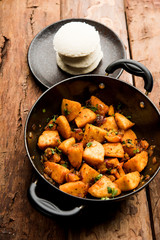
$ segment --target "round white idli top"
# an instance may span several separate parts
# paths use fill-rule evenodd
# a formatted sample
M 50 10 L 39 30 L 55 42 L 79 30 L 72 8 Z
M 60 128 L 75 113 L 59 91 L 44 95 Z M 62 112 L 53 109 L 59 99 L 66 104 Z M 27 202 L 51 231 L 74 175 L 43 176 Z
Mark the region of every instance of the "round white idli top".
M 61 59 L 63 62 L 64 63 L 69 66 L 77 68 L 84 68 L 90 66 L 98 57 L 101 53 L 101 47 L 99 43 L 95 50 L 88 55 L 87 56 L 79 57 L 68 57 L 61 54 L 58 54 Z
M 56 54 L 57 65 L 64 71 L 72 75 L 79 75 L 88 73 L 93 71 L 99 64 L 103 56 L 102 50 L 99 55 L 95 61 L 89 66 L 84 68 L 75 68 L 67 65 L 63 63 L 63 62 L 57 53 L 57 56 Z
M 98 31 L 96 31 L 95 27 L 90 25 L 83 22 L 71 22 L 62 26 L 57 32 L 54 37 L 53 42 L 54 47 L 55 51 L 56 51 L 61 54 L 70 57 L 80 57 L 85 56 L 89 54 L 95 50 L 100 41 L 100 39 Z

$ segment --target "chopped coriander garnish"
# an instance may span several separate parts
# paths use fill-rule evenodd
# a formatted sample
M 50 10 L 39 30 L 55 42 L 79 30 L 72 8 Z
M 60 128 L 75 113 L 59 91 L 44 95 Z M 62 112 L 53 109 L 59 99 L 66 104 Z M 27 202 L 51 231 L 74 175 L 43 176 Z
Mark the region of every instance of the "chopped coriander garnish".
M 116 196 L 116 195 L 118 191 L 117 189 L 113 188 L 112 191 L 112 197 Z
M 108 193 L 113 195 L 112 196 L 112 197 L 116 196 L 116 195 L 118 191 L 117 189 L 109 187 L 107 187 Z
M 117 106 L 117 110 L 120 110 L 122 106 L 120 102 Z
M 112 193 L 112 188 L 111 187 L 107 187 L 108 192 L 109 194 Z
M 96 177 L 95 178 L 95 182 L 99 180 L 100 179 L 102 179 L 100 178 L 104 175 L 100 174 Z
M 58 154 L 61 154 L 63 152 L 59 149 L 57 148 L 59 147 L 55 147 L 56 150 Z
M 92 142 L 89 142 L 85 145 L 88 147 L 90 147 L 92 144 Z
M 54 149 L 51 149 L 52 154 L 54 155 L 55 153 Z
M 127 119 L 131 119 L 133 117 L 130 116 L 126 116 Z
M 109 200 L 109 198 L 107 197 L 102 197 L 101 200 Z
M 67 168 L 67 163 L 64 163 L 60 165 L 64 166 L 63 167 Z
M 52 119 L 53 122 L 55 122 L 57 117 L 57 115 L 54 115 Z
M 42 112 L 45 113 L 46 111 L 46 109 L 42 109 Z
M 70 114 L 70 111 L 69 113 L 68 109 L 65 108 L 64 111 L 64 113 L 66 116 Z
M 139 152 L 139 149 L 135 149 L 137 150 L 133 150 L 134 155 L 135 154 Z
M 97 106 L 93 106 L 89 104 L 83 108 L 87 108 L 93 111 L 94 112 L 96 112 L 98 109 L 98 104 L 95 105 Z
M 49 124 L 48 127 L 51 128 L 53 127 L 53 124 Z

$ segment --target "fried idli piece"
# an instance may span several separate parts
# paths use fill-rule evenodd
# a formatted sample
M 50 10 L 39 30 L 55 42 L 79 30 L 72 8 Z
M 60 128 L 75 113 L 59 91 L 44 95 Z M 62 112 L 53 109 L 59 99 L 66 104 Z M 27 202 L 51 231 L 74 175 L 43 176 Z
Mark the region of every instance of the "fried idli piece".
M 102 144 L 94 140 L 92 141 L 87 143 L 86 146 L 86 147 L 83 152 L 83 158 L 88 164 L 92 166 L 96 166 L 98 164 L 103 162 L 104 160 L 104 149 Z
M 146 166 L 148 162 L 148 153 L 145 151 L 141 151 L 143 152 L 138 153 L 133 157 L 126 162 L 124 164 L 124 169 L 128 170 L 126 171 L 128 172 L 132 172 L 136 171 L 141 172 Z
M 70 138 L 71 134 L 71 128 L 65 116 L 61 115 L 56 119 L 57 129 L 58 131 L 62 137 L 66 139 Z
M 82 167 L 80 169 L 79 174 L 80 172 L 81 181 L 85 183 L 89 183 L 95 180 L 95 179 L 99 174 L 100 173 L 93 168 L 87 164 L 85 163 L 83 163 Z
M 109 197 L 107 198 L 118 196 L 121 192 L 121 191 L 116 183 L 112 182 L 109 178 L 104 175 L 99 179 L 99 180 L 88 189 L 88 192 L 93 196 L 97 198 L 104 198 Z
M 42 150 L 44 150 L 49 147 L 53 148 L 57 146 L 59 146 L 59 145 L 61 141 L 59 134 L 57 130 L 52 131 L 50 130 L 48 131 L 47 129 L 45 132 L 44 130 L 40 136 L 39 135 L 38 142 L 38 147 Z
M 115 181 L 115 182 L 118 186 L 120 190 L 121 188 L 121 191 L 129 191 L 134 189 L 139 185 L 141 177 L 140 179 L 140 175 L 138 171 L 134 171 L 136 172 L 127 173 L 129 174 L 124 175 Z
M 69 138 L 65 140 L 62 142 L 61 143 L 58 147 L 65 155 L 68 155 L 68 151 L 69 147 L 73 145 L 74 143 L 75 145 L 75 139 L 76 138 L 72 137 L 70 138 Z
M 66 180 L 66 174 L 70 172 L 69 169 L 68 169 L 65 167 L 59 164 L 52 162 L 47 161 L 47 162 L 44 163 L 45 169 L 44 167 L 44 172 L 51 176 L 52 179 L 59 184 L 61 184 L 65 182 Z
M 126 130 L 130 128 L 136 124 L 132 122 L 127 118 L 123 115 L 119 113 L 115 113 L 115 120 L 117 124 L 120 129 Z
M 76 143 L 72 145 L 68 148 L 68 159 L 71 164 L 74 168 L 79 169 L 79 166 L 80 168 L 82 162 L 83 148 L 83 144 L 82 142 L 80 143 Z
M 62 115 L 63 115 L 67 118 L 68 122 L 69 122 L 75 119 L 76 116 L 78 115 L 81 108 L 81 104 L 79 102 L 66 99 L 63 99 L 62 102 L 61 107 L 61 111 Z
M 123 158 L 124 156 L 124 150 L 121 143 L 107 143 L 103 144 L 103 145 L 105 153 L 105 156 L 110 157 L 119 158 Z
M 84 182 L 80 181 L 76 181 L 74 182 L 69 182 L 59 186 L 59 189 L 62 191 L 72 195 L 75 196 L 84 198 L 87 193 L 88 185 L 87 186 Z
M 95 126 L 91 124 L 87 124 L 85 127 L 84 137 L 83 138 L 83 142 L 84 146 L 85 146 L 87 142 L 95 140 L 96 141 L 102 143 L 105 139 L 105 135 L 107 134 L 106 130 L 102 129 L 99 127 Z
M 81 107 L 80 111 L 77 117 L 75 118 L 75 122 L 78 128 L 84 127 L 87 123 L 93 123 L 96 118 L 96 114 L 91 110 L 87 108 L 83 107 Z
M 104 120 L 104 123 L 99 127 L 105 130 L 109 130 L 107 131 L 111 130 L 114 131 L 118 131 L 118 127 L 114 117 L 112 116 L 108 116 L 110 117 L 106 117 Z
M 95 107 L 97 109 L 96 112 L 97 114 L 101 114 L 99 115 L 106 116 L 104 115 L 108 112 L 109 108 L 107 105 L 98 98 L 94 96 L 91 96 L 90 102 L 91 104 L 91 106 Z

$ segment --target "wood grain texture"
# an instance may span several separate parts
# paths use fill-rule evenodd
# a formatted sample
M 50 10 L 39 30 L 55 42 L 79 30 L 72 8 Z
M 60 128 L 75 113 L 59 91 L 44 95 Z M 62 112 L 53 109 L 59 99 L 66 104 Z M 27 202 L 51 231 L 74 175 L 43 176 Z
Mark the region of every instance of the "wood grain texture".
M 64 239 L 65 237 L 63 228 L 54 221 L 44 216 L 35 210 L 30 204 L 27 197 L 27 190 L 31 181 L 33 170 L 31 165 L 26 155 L 24 144 L 24 127 L 27 114 L 33 104 L 40 95 L 42 91 L 29 71 L 27 63 L 27 53 L 29 44 L 37 32 L 47 25 L 60 19 L 59 1 L 37 1 L 5 0 L 0 2 L 0 32 L 0 81 L 1 85 L 0 90 L 0 137 L 1 141 L 0 148 L 0 174 L 1 178 L 0 183 L 0 238 L 2 240 L 55 239 Z
M 149 95 L 149 97 L 155 104 L 160 111 L 160 67 L 159 63 L 160 49 L 160 0 L 144 0 L 140 1 L 136 0 L 131 1 L 127 0 L 125 2 L 127 19 L 132 58 L 144 64 L 151 72 L 153 76 L 154 82 L 153 90 Z M 153 229 L 156 240 L 160 239 L 160 193 L 159 189 L 160 183 L 160 172 L 149 186 L 148 194 L 150 194 L 149 198 L 151 199 L 151 207 L 152 211 L 151 218 L 153 218 Z M 143 82 L 139 79 L 135 78 L 136 87 L 143 91 Z
M 29 202 L 27 196 L 27 190 L 34 175 L 34 171 L 27 157 L 24 145 L 24 126 L 27 115 L 32 105 L 44 90 L 33 77 L 29 70 L 27 62 L 27 51 L 33 37 L 41 30 L 48 25 L 61 19 L 75 17 L 80 17 L 89 18 L 101 22 L 115 31 L 124 42 L 129 58 L 129 47 L 124 8 L 123 0 L 47 0 L 43 1 L 37 0 L 0 0 L 0 81 L 1 85 L 0 92 L 0 155 L 0 174 L 1 178 L 0 185 L 0 240 L 60 240 L 92 240 L 96 239 L 101 240 L 129 240 L 152 240 L 152 234 L 150 224 L 148 205 L 145 190 L 127 200 L 108 207 L 98 209 L 89 208 L 84 209 L 84 213 L 77 218 L 67 220 L 63 220 L 55 218 L 51 219 L 41 214 L 32 207 Z M 159 199 L 158 184 L 159 178 L 156 178 L 154 182 L 150 187 L 150 192 L 154 192 L 154 198 L 151 196 L 153 216 L 155 223 L 156 236 L 159 237 Z M 136 1 L 126 1 L 126 10 L 129 27 L 129 38 L 131 34 L 132 56 L 133 54 L 133 47 L 136 48 L 136 43 L 134 43 L 131 28 L 131 24 L 134 19 L 133 17 L 136 12 Z M 130 75 L 123 73 L 121 79 L 132 84 L 132 78 Z M 154 75 L 158 79 L 159 73 L 152 64 Z M 158 11 L 157 2 L 153 6 L 156 10 L 158 18 Z M 150 9 L 146 8 L 146 21 L 149 21 L 147 15 Z M 154 94 L 150 97 L 158 103 Z M 154 93 L 159 94 L 156 88 L 154 88 Z M 146 1 L 148 5 L 151 2 Z M 156 82 L 158 87 L 158 80 Z

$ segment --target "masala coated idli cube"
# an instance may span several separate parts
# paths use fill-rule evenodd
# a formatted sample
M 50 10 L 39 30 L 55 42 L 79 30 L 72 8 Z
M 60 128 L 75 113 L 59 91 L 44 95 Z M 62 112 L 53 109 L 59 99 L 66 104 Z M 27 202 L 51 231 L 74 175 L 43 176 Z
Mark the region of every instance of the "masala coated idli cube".
M 63 99 L 62 102 L 61 107 L 61 111 L 62 115 L 63 115 L 67 118 L 68 122 L 69 122 L 75 119 L 76 116 L 78 115 L 81 108 L 81 104 L 78 102 L 66 99 Z
M 105 153 L 105 156 L 109 157 L 122 158 L 124 157 L 124 150 L 121 143 L 107 143 L 103 144 L 103 145 Z
M 83 139 L 83 143 L 84 145 L 88 142 L 93 140 L 97 140 L 96 141 L 101 143 L 105 140 L 105 136 L 107 132 L 103 129 L 102 129 L 99 127 L 89 124 L 88 123 L 85 127 L 85 130 Z
M 69 182 L 59 186 L 59 189 L 64 192 L 65 192 L 74 196 L 81 197 L 83 198 L 86 195 L 88 186 L 83 182 L 81 181 L 77 181 L 75 182 Z
M 65 116 L 61 115 L 56 119 L 57 129 L 58 131 L 62 137 L 66 139 L 70 138 L 71 134 L 71 128 Z
M 52 162 L 47 161 L 47 162 L 44 163 L 45 169 L 44 167 L 44 172 L 47 173 L 49 172 L 51 174 L 49 174 L 54 181 L 60 184 L 64 183 L 66 180 L 66 174 L 69 173 L 69 169 L 68 169 L 65 167 L 59 164 Z
M 140 175 L 138 171 L 134 171 L 136 172 L 129 173 L 125 175 L 124 175 L 115 181 L 115 182 L 121 190 L 122 191 L 129 191 L 135 189 L 138 185 L 140 181 Z
M 45 130 L 47 131 L 43 131 L 43 133 L 39 136 L 38 141 L 38 147 L 42 150 L 44 150 L 49 147 L 53 148 L 59 145 L 61 141 L 59 134 L 57 130 L 51 131 Z
M 93 123 L 96 118 L 96 114 L 91 110 L 87 108 L 83 107 L 81 107 L 81 108 L 78 115 L 75 119 L 75 122 L 78 128 L 84 127 L 87 123 Z
M 95 180 L 95 179 L 99 174 L 100 173 L 93 168 L 87 164 L 85 163 L 83 163 L 82 167 L 81 167 L 79 172 L 80 174 L 80 176 L 83 182 L 85 183 L 89 183 Z
M 127 118 L 123 115 L 119 113 L 115 113 L 115 120 L 117 124 L 120 129 L 126 130 L 130 128 L 136 124 L 132 122 Z
M 58 147 L 63 153 L 67 155 L 68 153 L 68 151 L 69 147 L 73 145 L 74 143 L 75 145 L 75 139 L 76 138 L 73 137 L 69 138 L 63 141 Z
M 117 196 L 118 195 L 122 192 L 121 191 L 118 187 L 118 185 L 113 182 L 107 177 L 104 174 L 99 180 L 88 189 L 88 192 L 94 197 L 99 198 L 103 198 L 108 197 L 108 198 Z
M 108 112 L 109 108 L 107 105 L 98 98 L 94 96 L 91 96 L 90 103 L 91 101 L 91 106 L 95 107 L 96 110 L 97 108 L 96 113 L 99 114 L 101 114 L 99 115 L 106 116 L 104 115 Z
M 148 162 L 148 153 L 145 151 L 143 151 L 137 154 L 126 162 L 124 164 L 124 168 L 127 172 L 131 172 L 136 171 L 141 172 L 146 166 Z
M 104 123 L 99 127 L 105 130 L 109 130 L 118 131 L 118 127 L 116 123 L 115 118 L 113 116 L 108 116 L 110 117 L 106 117 L 104 120 Z
M 83 144 L 81 143 L 77 143 L 72 145 L 68 148 L 68 159 L 72 166 L 77 169 L 79 168 L 82 162 L 83 146 Z
M 103 162 L 104 160 L 104 149 L 102 144 L 94 140 L 92 141 L 87 143 L 86 146 L 86 147 L 83 152 L 83 158 L 89 165 L 94 166 L 98 165 L 98 164 Z

